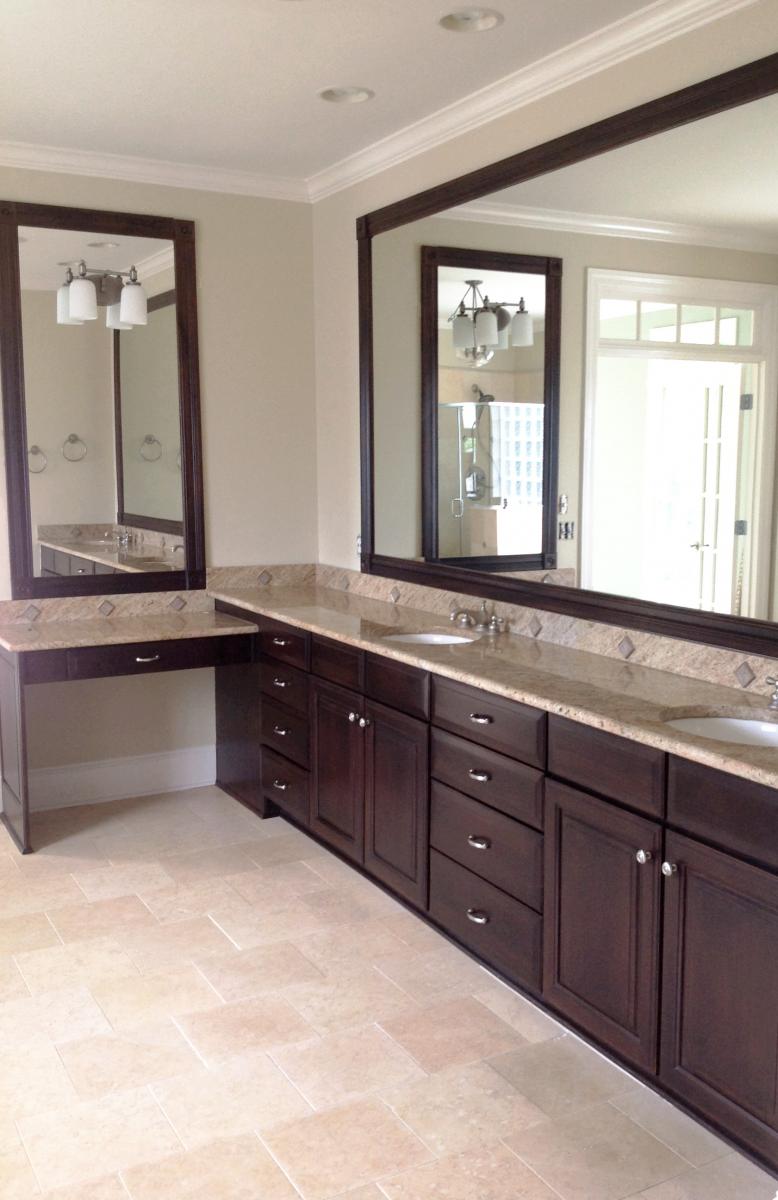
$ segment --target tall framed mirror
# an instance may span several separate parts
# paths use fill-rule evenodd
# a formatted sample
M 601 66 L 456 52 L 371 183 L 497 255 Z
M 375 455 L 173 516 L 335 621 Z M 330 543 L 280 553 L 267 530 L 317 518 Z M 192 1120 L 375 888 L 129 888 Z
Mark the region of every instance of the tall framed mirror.
M 372 213 L 359 220 L 363 487 L 362 566 L 365 571 L 600 621 L 767 654 L 778 649 L 778 494 L 773 484 L 778 441 L 778 165 L 773 149 L 778 107 L 778 55 L 774 55 L 529 150 Z M 492 362 L 470 367 L 476 389 L 469 396 L 460 362 L 440 347 L 457 299 L 441 296 L 442 271 L 453 246 L 469 273 L 456 278 L 469 318 L 521 296 L 464 292 L 501 254 L 564 266 L 560 304 L 553 460 L 543 457 L 543 543 L 536 557 L 499 553 L 498 523 L 510 482 L 537 482 L 538 464 L 521 460 L 516 447 L 500 472 L 495 462 L 496 390 L 506 379 L 484 386 Z M 444 421 L 454 468 L 441 471 Z M 455 380 L 460 389 L 445 416 L 441 395 Z M 456 514 L 475 512 L 476 538 Z M 548 357 L 548 308 L 546 302 L 546 371 L 553 376 Z M 523 411 L 524 430 L 540 426 Z
M 202 587 L 205 577 L 194 235 L 193 223 L 169 218 L 0 202 L 0 380 L 2 385 L 12 596 L 35 597 Z

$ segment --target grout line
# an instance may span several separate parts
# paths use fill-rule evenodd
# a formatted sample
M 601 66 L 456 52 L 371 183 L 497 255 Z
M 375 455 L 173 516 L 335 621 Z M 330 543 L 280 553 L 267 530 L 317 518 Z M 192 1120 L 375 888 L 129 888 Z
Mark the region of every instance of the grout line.
M 293 1182 L 292 1178 L 263 1137 L 259 1130 L 255 1129 L 254 1134 L 272 1161 L 287 1180 L 297 1196 L 302 1198 L 302 1194 Z M 265 1132 L 271 1132 L 270 1129 Z
M 227 938 L 232 945 L 239 951 L 246 949 L 246 947 L 242 947 L 219 923 L 213 915 L 210 913 L 206 915 L 206 919 L 212 922 L 222 935 Z
M 129 1198 L 129 1200 L 133 1200 L 133 1198 L 129 1188 L 124 1178 L 123 1171 L 117 1172 L 117 1177 L 122 1188 L 126 1194 Z
M 200 1052 L 197 1047 L 192 1041 L 180 1024 L 177 1016 L 171 1014 L 169 1018 L 182 1037 L 189 1046 L 193 1052 L 207 1070 L 211 1071 L 212 1069 L 210 1065 Z
M 19 1126 L 19 1120 L 14 1120 L 13 1124 L 19 1139 L 20 1145 L 25 1155 L 28 1162 L 34 1178 L 38 1186 L 41 1193 L 43 1193 L 43 1189 L 41 1181 L 31 1157 L 23 1136 Z
M 49 923 L 56 937 L 58 938 L 61 945 L 65 944 L 64 940 L 54 924 L 50 916 L 48 911 L 44 910 L 43 915 Z M 73 878 L 72 874 L 69 878 Z
M 227 1003 L 213 984 L 204 973 L 198 962 L 194 960 L 190 960 L 189 964 L 197 972 L 206 984 L 223 1004 Z
M 162 1104 L 154 1092 L 152 1084 L 147 1084 L 146 1088 L 153 1101 L 163 1116 L 180 1145 L 183 1152 L 187 1152 L 188 1148 L 172 1122 Z
M 545 1185 L 554 1196 L 559 1197 L 559 1200 L 565 1200 L 565 1197 L 556 1189 L 528 1162 L 516 1151 L 501 1138 L 500 1143 L 539 1180 Z

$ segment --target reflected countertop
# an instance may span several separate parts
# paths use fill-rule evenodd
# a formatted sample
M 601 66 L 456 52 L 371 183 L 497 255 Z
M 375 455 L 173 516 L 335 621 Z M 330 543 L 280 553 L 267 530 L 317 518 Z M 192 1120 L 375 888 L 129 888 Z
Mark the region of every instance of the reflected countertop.
M 48 539 L 39 539 L 37 544 L 52 550 L 79 557 L 128 573 L 144 573 L 156 570 L 185 570 L 185 565 L 182 556 L 152 545 L 137 553 L 119 549 L 113 541 L 55 541 Z M 142 557 L 143 563 L 138 562 Z
M 488 636 L 453 645 L 413 645 L 384 641 L 387 633 L 437 631 L 453 632 L 445 616 L 313 585 L 300 587 L 210 588 L 207 593 L 216 601 L 297 626 L 301 628 L 533 706 L 739 776 L 778 788 L 778 749 L 715 742 L 668 727 L 666 720 L 685 716 L 716 715 L 776 719 L 767 709 L 767 696 L 749 695 L 742 691 L 518 635 Z

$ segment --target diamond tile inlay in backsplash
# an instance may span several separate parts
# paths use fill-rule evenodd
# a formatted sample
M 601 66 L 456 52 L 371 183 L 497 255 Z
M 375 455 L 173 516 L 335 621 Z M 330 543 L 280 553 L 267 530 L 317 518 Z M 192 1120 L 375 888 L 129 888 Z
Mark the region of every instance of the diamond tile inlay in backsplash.
M 543 627 L 537 616 L 533 615 L 528 626 L 529 631 L 533 637 L 537 638 L 542 631 Z
M 272 581 L 273 577 L 271 573 L 267 570 L 263 570 L 260 574 L 258 578 L 260 584 L 264 586 L 269 585 Z
M 618 644 L 618 651 L 624 659 L 629 659 L 635 651 L 635 646 L 631 639 L 626 634 Z
M 180 596 L 176 596 L 169 602 L 169 607 L 178 612 L 185 608 L 187 602 Z
M 99 606 L 98 611 L 101 616 L 108 617 L 115 611 L 115 605 L 108 600 L 104 600 Z
M 743 688 L 747 688 L 754 680 L 756 676 L 747 662 L 743 662 L 734 673 L 738 681 Z
M 33 605 L 29 605 L 24 611 L 22 615 L 24 620 L 31 622 L 35 621 L 41 614 L 41 610 Z

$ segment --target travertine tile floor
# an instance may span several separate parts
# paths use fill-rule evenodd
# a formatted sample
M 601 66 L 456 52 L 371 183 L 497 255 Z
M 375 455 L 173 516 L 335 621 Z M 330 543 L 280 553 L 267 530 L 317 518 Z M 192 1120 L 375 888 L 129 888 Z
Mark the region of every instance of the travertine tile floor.
M 43 1194 L 63 1200 L 324 1200 L 623 1200 L 774 1200 L 778 1183 L 569 1034 L 345 865 L 279 819 L 262 823 L 214 788 L 38 815 L 39 853 L 23 859 L 0 833 L 0 1192 L 1 1200 L 30 1200 Z

